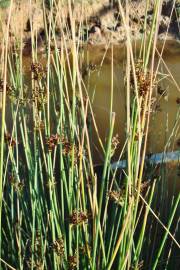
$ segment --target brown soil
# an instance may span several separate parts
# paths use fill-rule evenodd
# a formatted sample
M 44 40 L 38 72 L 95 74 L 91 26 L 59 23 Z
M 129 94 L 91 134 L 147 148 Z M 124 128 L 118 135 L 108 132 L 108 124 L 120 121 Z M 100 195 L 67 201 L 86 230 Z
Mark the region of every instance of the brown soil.
M 118 1 L 114 0 L 102 0 L 94 1 L 86 0 L 84 1 L 79 1 L 72 7 L 73 11 L 73 18 L 76 22 L 77 27 L 80 22 L 83 22 L 83 32 L 81 37 L 84 42 L 87 42 L 93 45 L 100 44 L 107 44 L 108 41 L 116 44 L 124 42 L 126 39 L 126 33 L 123 21 L 119 11 Z M 12 13 L 9 33 L 11 45 L 18 41 L 22 41 L 25 54 L 29 54 L 31 46 L 31 40 L 32 36 L 37 36 L 39 50 L 43 50 L 45 43 L 44 15 L 43 13 L 42 0 L 32 0 L 31 6 L 29 1 L 19 0 L 14 2 L 12 9 Z M 180 2 L 173 7 L 173 0 L 164 0 L 161 13 L 159 17 L 159 39 L 164 40 L 165 38 L 178 41 L 179 43 Z M 141 39 L 143 32 L 143 27 L 146 10 L 146 0 L 132 0 L 129 6 L 129 22 L 131 35 L 133 39 Z M 61 0 L 54 10 L 53 16 L 56 21 L 56 34 L 57 40 L 60 44 L 62 36 L 62 29 L 65 30 L 65 26 L 69 26 L 69 14 L 67 5 L 62 5 Z M 9 11 L 9 8 L 0 8 L 0 46 L 2 46 L 6 31 Z M 149 32 L 151 28 L 153 18 L 154 6 L 155 1 L 151 0 L 147 13 L 147 32 Z M 51 15 L 48 9 L 46 7 L 46 16 L 48 19 Z M 166 35 L 167 29 L 168 31 L 168 35 Z

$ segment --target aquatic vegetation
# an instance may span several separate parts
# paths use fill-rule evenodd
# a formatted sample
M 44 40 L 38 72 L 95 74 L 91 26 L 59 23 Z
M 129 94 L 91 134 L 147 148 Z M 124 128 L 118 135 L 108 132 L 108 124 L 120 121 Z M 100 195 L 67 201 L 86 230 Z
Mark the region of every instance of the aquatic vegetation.
M 117 22 L 125 25 L 127 43 L 116 46 L 109 36 L 107 45 L 99 48 L 82 41 L 82 31 L 87 28 L 87 20 L 82 19 L 76 24 L 73 15 L 74 1 L 68 1 L 68 20 L 64 22 L 62 29 L 56 29 L 58 21 L 62 19 L 57 6 L 57 1 L 43 1 L 44 27 L 44 54 L 38 53 L 38 43 L 39 33 L 31 30 L 33 23 L 30 18 L 31 54 L 29 58 L 23 58 L 22 42 L 17 41 L 13 48 L 10 47 L 6 38 L 2 53 L 3 63 L 0 82 L 1 107 L 0 112 L 1 135 L 0 154 L 0 269 L 51 269 L 55 270 L 66 269 L 116 270 L 135 269 L 175 269 L 177 260 L 176 253 L 180 246 L 177 239 L 178 225 L 178 211 L 180 196 L 176 188 L 179 172 L 179 163 L 177 164 L 179 141 L 179 97 L 172 99 L 177 110 L 171 130 L 164 144 L 164 153 L 148 153 L 147 148 L 153 120 L 160 114 L 165 115 L 166 106 L 162 107 L 161 100 L 169 97 L 170 89 L 163 88 L 160 82 L 167 78 L 177 86 L 171 72 L 166 69 L 167 75 L 163 69 L 163 53 L 159 53 L 157 43 L 159 13 L 162 7 L 158 0 L 153 7 L 151 28 L 149 29 L 147 12 L 141 21 L 143 32 L 139 41 L 140 46 L 136 49 L 129 33 L 128 10 L 122 1 L 110 1 L 110 6 L 118 6 L 118 12 L 114 18 Z M 98 123 L 97 106 L 94 102 L 97 92 L 105 102 L 100 124 Z M 115 87 L 116 80 L 115 69 L 119 65 L 119 61 L 123 62 L 121 70 L 123 75 L 122 84 Z M 99 17 L 90 19 L 96 27 L 103 28 Z M 123 106 L 125 113 L 125 119 L 116 113 L 115 104 L 119 110 Z M 103 71 L 108 86 L 102 91 L 102 76 Z M 116 98 L 115 91 L 120 91 L 123 102 Z M 108 128 L 102 137 L 100 127 L 105 128 L 105 124 Z M 97 165 L 94 161 L 98 158 L 97 152 L 102 157 Z M 117 133 L 115 126 L 124 121 Z M 171 195 L 168 186 L 169 178 L 173 178 L 174 182 L 170 181 Z M 96 87 L 92 88 L 92 79 L 94 75 Z M 109 70 L 103 67 L 105 63 L 109 65 Z M 146 13 L 149 1 L 146 2 Z M 162 66 L 157 62 L 162 60 Z M 174 163 L 167 163 L 172 159 Z M 124 139 L 121 133 L 125 134 Z M 118 58 L 119 53 L 122 58 Z

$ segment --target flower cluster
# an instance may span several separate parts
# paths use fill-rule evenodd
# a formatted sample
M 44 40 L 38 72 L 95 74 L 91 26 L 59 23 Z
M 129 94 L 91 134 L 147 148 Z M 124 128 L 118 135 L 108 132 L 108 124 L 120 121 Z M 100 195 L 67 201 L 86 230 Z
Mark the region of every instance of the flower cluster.
M 74 256 L 68 256 L 68 268 L 71 270 L 73 270 L 77 268 L 77 255 L 72 255 Z
M 15 90 L 11 85 L 6 82 L 5 91 L 6 89 L 6 94 L 11 97 L 12 96 L 16 95 L 15 94 Z M 4 84 L 5 84 L 4 80 L 0 79 L 0 92 L 3 92 L 4 90 Z
M 145 72 L 143 67 L 142 62 L 140 59 L 135 65 L 135 72 L 137 83 L 139 96 L 144 98 L 146 95 L 150 90 L 150 88 L 155 86 L 154 79 L 154 75 L 152 75 L 149 71 Z M 133 72 L 131 70 L 130 78 L 131 88 L 134 89 L 135 84 L 135 80 Z M 151 82 L 152 80 L 152 84 Z
M 61 257 L 64 256 L 64 242 L 62 238 L 58 238 L 58 239 L 54 241 L 50 247 L 57 255 Z
M 46 141 L 47 147 L 48 145 L 48 149 L 51 153 L 52 149 L 53 151 L 54 149 L 60 142 L 60 135 L 58 134 L 52 134 Z
M 83 223 L 88 221 L 88 214 L 86 212 L 75 210 L 73 210 L 73 211 L 69 218 L 70 222 L 70 224 L 75 225 L 79 225 L 83 224 Z
M 111 190 L 113 191 L 109 191 L 108 195 L 109 195 L 110 200 L 114 201 L 115 203 L 120 205 L 121 206 L 122 206 L 124 205 L 125 197 L 124 189 L 123 191 L 119 190 L 121 191 Z
M 41 63 L 35 62 L 36 63 L 32 63 L 31 66 L 31 71 L 33 74 L 33 78 L 35 81 L 39 81 L 43 78 L 45 77 L 46 73 L 46 71 L 43 67 Z

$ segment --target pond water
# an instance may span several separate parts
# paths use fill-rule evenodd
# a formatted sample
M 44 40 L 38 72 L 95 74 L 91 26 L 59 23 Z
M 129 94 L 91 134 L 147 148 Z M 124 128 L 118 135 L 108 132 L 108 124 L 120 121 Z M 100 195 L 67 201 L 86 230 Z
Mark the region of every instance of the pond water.
M 155 100 L 154 106 L 154 111 L 151 116 L 148 139 L 147 150 L 147 154 L 163 153 L 164 151 L 172 153 L 172 152 L 176 151 L 177 154 L 173 161 L 169 161 L 166 165 L 169 190 L 173 190 L 173 183 L 176 182 L 178 193 L 180 189 L 180 174 L 179 170 L 180 150 L 180 78 L 179 74 L 180 68 L 180 44 L 171 42 L 167 42 L 163 55 L 163 60 L 160 61 L 158 77 L 159 91 L 153 92 L 153 97 Z M 97 66 L 101 66 L 100 71 L 93 71 L 88 79 L 86 77 L 86 83 L 89 95 L 92 101 L 93 110 L 96 120 L 100 138 L 101 138 L 104 143 L 109 130 L 110 116 L 111 96 L 112 61 L 111 60 L 112 52 L 110 48 L 107 53 L 102 66 L 101 65 L 102 58 L 104 53 L 103 49 L 99 48 L 97 53 L 95 53 L 93 47 L 89 52 L 89 56 L 91 60 L 91 64 Z M 114 57 L 113 64 L 113 110 L 116 114 L 114 134 L 118 134 L 120 143 L 119 150 L 114 157 L 114 162 L 118 159 L 120 151 L 124 145 L 126 136 L 125 134 L 126 122 L 126 96 L 124 84 L 125 80 L 125 48 L 122 46 L 121 48 L 117 47 L 112 48 Z M 93 139 L 96 163 L 101 163 L 103 158 L 97 134 L 94 132 Z M 163 44 L 159 44 L 158 50 L 160 51 Z M 157 65 L 159 61 L 157 56 L 156 65 Z
M 180 67 L 180 46 L 179 51 L 175 50 L 169 51 L 166 49 L 163 59 L 167 66 L 165 67 L 161 60 L 160 67 L 161 74 L 158 76 L 158 80 L 162 80 L 159 84 L 161 91 L 153 94 L 155 101 L 154 108 L 155 112 L 152 113 L 148 141 L 148 152 L 150 153 L 163 152 L 166 146 L 166 151 L 173 151 L 179 149 L 178 141 L 180 137 L 180 123 L 179 118 L 180 103 L 179 105 L 180 97 L 180 87 L 179 89 L 180 81 L 179 73 Z M 86 81 L 89 95 L 92 101 L 94 111 L 100 136 L 103 141 L 108 133 L 109 128 L 111 93 L 111 51 L 109 51 L 99 72 L 92 72 L 90 76 Z M 116 117 L 114 134 L 118 134 L 120 138 L 121 148 L 124 144 L 125 140 L 126 107 L 126 95 L 124 86 L 125 78 L 125 68 L 123 48 L 120 51 L 118 48 L 114 48 L 113 86 L 113 110 L 116 114 Z M 99 60 L 95 56 L 91 58 L 91 64 L 99 66 L 102 56 L 102 51 L 101 56 L 99 51 Z M 167 73 L 168 68 L 173 76 Z M 164 79 L 164 74 L 168 74 Z M 119 51 L 123 53 L 118 55 Z M 92 56 L 96 54 L 92 52 Z M 171 134 L 173 130 L 175 134 Z
M 163 60 L 160 61 L 158 80 L 161 91 L 157 91 L 152 95 L 155 99 L 154 112 L 152 113 L 149 131 L 147 149 L 147 153 L 162 153 L 163 151 L 170 152 L 180 150 L 180 78 L 179 74 L 180 68 L 180 44 L 172 42 L 167 42 L 163 55 Z M 112 77 L 112 49 L 110 48 L 106 51 L 103 46 L 93 47 L 89 46 L 87 51 L 85 53 L 85 60 L 91 68 L 90 75 L 84 77 L 84 81 L 92 104 L 93 112 L 95 117 L 99 135 L 104 144 L 109 130 L 110 116 L 111 97 Z M 113 104 L 112 109 L 116 116 L 114 131 L 114 135 L 118 134 L 120 144 L 119 145 L 119 150 L 112 160 L 116 161 L 125 142 L 126 116 L 126 96 L 124 84 L 125 80 L 125 49 L 124 45 L 119 46 L 113 46 Z M 101 164 L 103 160 L 103 157 L 97 134 L 93 129 L 94 163 L 97 164 Z M 175 162 L 169 162 L 169 168 L 170 176 L 177 179 L 180 183 L 179 163 L 177 159 Z M 24 73 L 30 75 L 30 66 L 32 61 L 30 57 L 25 57 L 23 60 L 23 65 Z M 45 63 L 45 59 L 41 55 L 40 61 Z M 163 44 L 159 44 L 159 51 L 161 48 Z M 158 62 L 158 57 L 156 60 L 156 65 Z

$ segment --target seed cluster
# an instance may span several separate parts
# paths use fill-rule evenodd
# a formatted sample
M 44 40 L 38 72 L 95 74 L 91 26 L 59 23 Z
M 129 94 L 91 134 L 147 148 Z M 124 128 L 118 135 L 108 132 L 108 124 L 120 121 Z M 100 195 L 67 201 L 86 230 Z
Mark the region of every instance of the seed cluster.
M 62 152 L 64 156 L 68 156 L 70 157 L 74 156 L 74 162 L 76 163 L 78 161 L 79 157 L 79 151 L 77 146 L 76 145 L 72 146 L 74 145 L 68 141 L 69 140 L 63 139 L 62 142 Z M 74 149 L 74 154 L 73 152 Z
M 179 106 L 180 103 L 180 97 L 177 97 L 176 102 Z
M 33 265 L 33 269 L 39 270 L 43 270 L 44 266 L 43 267 L 43 262 L 40 260 L 36 259 L 32 260 L 32 258 L 28 258 L 27 260 L 26 258 L 26 264 L 28 268 L 28 269 L 32 269 L 32 265 Z
M 144 181 L 143 183 L 141 183 L 140 191 L 143 192 L 150 184 L 150 180 L 146 180 L 148 181 Z
M 3 92 L 4 88 L 4 82 L 1 78 L 0 80 L 0 92 Z M 12 91 L 10 90 L 12 89 L 11 86 L 6 83 L 6 88 L 5 86 L 6 90 L 7 93 Z
M 34 130 L 44 130 L 45 128 L 45 124 L 43 120 L 42 120 L 37 117 L 36 121 L 34 123 Z
M 21 194 L 23 190 L 25 185 L 24 180 L 20 181 L 17 179 L 15 175 L 11 174 L 9 177 L 9 181 L 12 186 L 13 186 L 15 191 L 19 194 Z
M 11 85 L 6 82 L 5 91 L 6 89 L 6 94 L 11 97 L 14 96 L 15 96 L 15 90 Z M 4 83 L 5 83 L 3 79 L 0 79 L 0 92 L 3 92 L 4 90 Z
M 117 133 L 112 139 L 111 156 L 112 154 L 113 156 L 120 142 L 119 141 L 119 136 Z
M 5 138 L 5 142 L 8 146 L 13 147 L 16 145 L 16 141 L 9 133 L 5 133 L 4 140 Z
M 31 64 L 31 71 L 33 75 L 33 79 L 36 81 L 40 81 L 41 79 L 45 77 L 46 73 L 46 71 L 41 63 L 37 62 L 35 62 Z
M 45 89 L 41 86 L 42 87 L 38 86 L 34 88 L 32 92 L 32 101 L 35 102 L 36 107 L 38 111 L 41 111 L 43 109 L 43 105 L 47 103 L 47 93 L 46 89 Z
M 57 255 L 61 257 L 64 256 L 64 242 L 62 238 L 58 238 L 58 239 L 54 241 L 50 247 Z
M 73 210 L 73 211 L 69 218 L 70 224 L 75 225 L 82 225 L 83 223 L 88 221 L 88 214 L 86 212 L 75 210 Z
M 82 66 L 82 67 L 81 71 L 82 75 L 83 78 L 88 75 L 88 74 L 94 72 L 95 70 L 96 72 L 98 68 L 96 64 L 90 63 L 91 64 L 84 66 L 86 65 Z
M 139 59 L 135 65 L 135 73 L 137 82 L 139 97 L 141 97 L 145 98 L 145 97 L 150 90 L 151 86 L 153 87 L 155 86 L 154 79 L 154 75 L 152 75 L 149 71 L 145 72 L 142 65 L 142 61 L 140 60 Z M 130 81 L 131 87 L 134 91 L 135 82 L 134 75 L 132 71 L 131 70 L 130 77 Z M 151 79 L 152 81 L 152 86 L 151 83 Z
M 73 270 L 77 268 L 77 255 L 72 255 L 74 256 L 68 256 L 68 268 L 69 270 Z
M 28 242 L 29 254 L 25 261 L 28 268 L 29 269 L 31 269 L 33 264 L 33 269 L 42 270 L 43 268 L 42 251 L 42 243 L 41 234 L 39 230 L 37 230 L 35 234 L 34 243 L 32 248 L 32 242 L 30 238 Z M 34 255 L 33 258 L 33 262 L 32 259 L 32 254 Z
M 125 198 L 125 194 L 124 190 L 117 191 L 115 190 L 111 190 L 113 191 L 109 191 L 108 195 L 109 195 L 110 200 L 114 201 L 115 203 L 120 205 L 121 206 L 125 205 L 124 204 Z
M 60 135 L 58 134 L 52 134 L 47 140 L 46 138 L 46 143 L 48 147 L 48 151 L 50 151 L 50 152 L 54 150 L 54 149 L 60 142 Z

